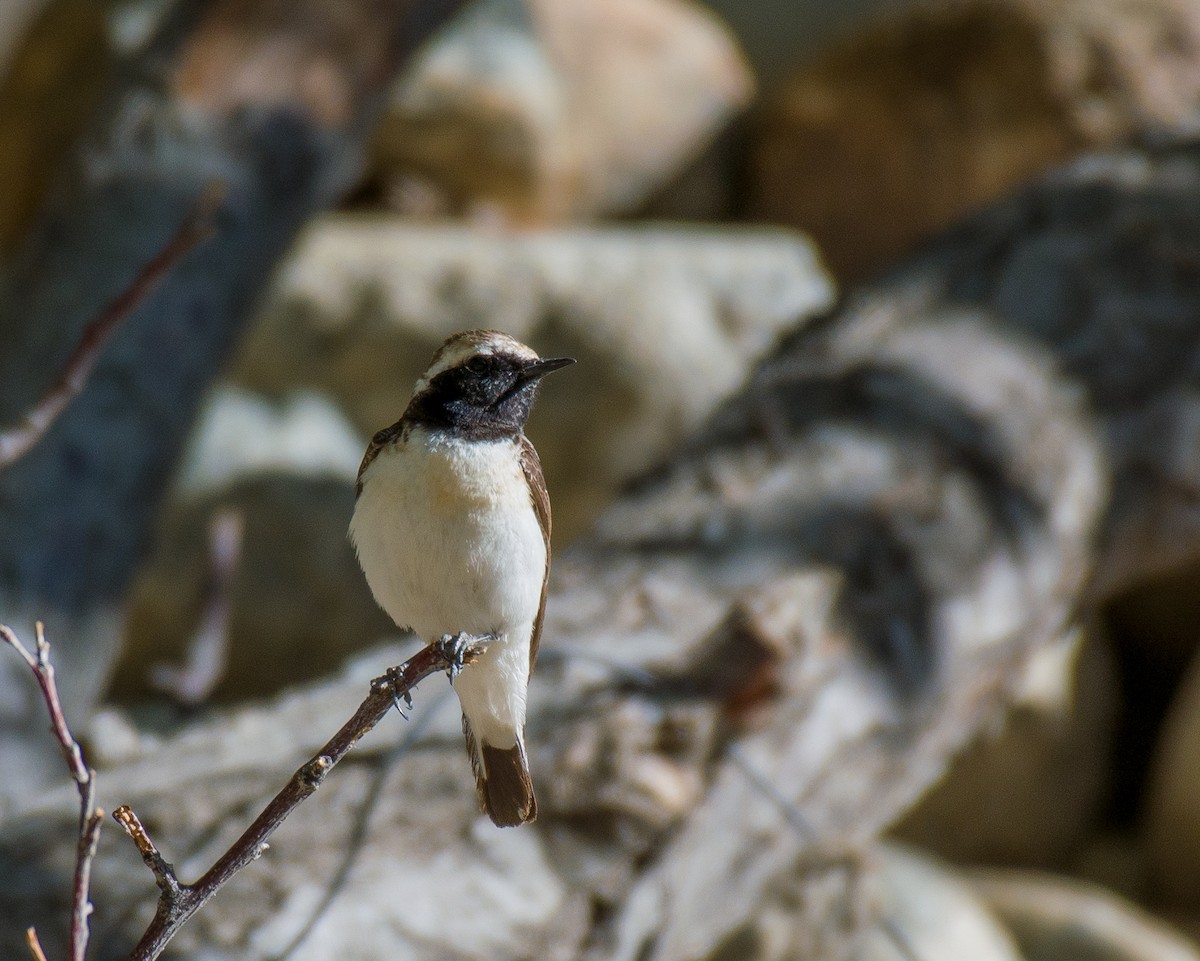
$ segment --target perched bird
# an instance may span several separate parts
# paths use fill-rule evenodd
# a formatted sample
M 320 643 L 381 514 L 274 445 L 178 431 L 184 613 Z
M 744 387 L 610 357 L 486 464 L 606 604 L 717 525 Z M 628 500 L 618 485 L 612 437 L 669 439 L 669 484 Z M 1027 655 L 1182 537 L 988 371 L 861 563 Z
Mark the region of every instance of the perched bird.
M 443 344 L 420 379 L 400 421 L 374 435 L 360 466 L 350 536 L 374 598 L 398 625 L 409 627 L 428 643 L 456 634 L 494 635 L 484 654 L 451 675 L 463 711 L 463 727 L 482 808 L 498 826 L 513 826 L 532 820 L 537 810 L 524 744 L 527 687 L 542 629 L 550 555 L 551 508 L 538 455 L 523 433 L 542 376 L 573 363 L 571 358 L 541 359 L 528 347 L 499 331 L 472 330 L 453 335 Z

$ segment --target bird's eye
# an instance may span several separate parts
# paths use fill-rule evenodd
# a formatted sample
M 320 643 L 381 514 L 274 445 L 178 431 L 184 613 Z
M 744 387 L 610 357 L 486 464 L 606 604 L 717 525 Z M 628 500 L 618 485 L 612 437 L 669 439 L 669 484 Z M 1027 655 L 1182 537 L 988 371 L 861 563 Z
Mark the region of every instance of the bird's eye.
M 489 369 L 489 365 L 486 359 L 482 356 L 477 356 L 470 359 L 466 364 L 466 369 L 473 373 L 481 375 L 487 373 Z

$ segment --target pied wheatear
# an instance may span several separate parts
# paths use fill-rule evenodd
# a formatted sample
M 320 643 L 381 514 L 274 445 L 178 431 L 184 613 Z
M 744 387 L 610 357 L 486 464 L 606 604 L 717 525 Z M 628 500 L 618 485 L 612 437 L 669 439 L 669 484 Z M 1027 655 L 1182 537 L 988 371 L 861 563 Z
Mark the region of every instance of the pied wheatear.
M 482 808 L 498 826 L 517 825 L 534 819 L 537 809 L 524 743 L 527 685 L 542 631 L 550 557 L 551 508 L 537 452 L 523 433 L 542 376 L 573 363 L 572 358 L 541 359 L 534 351 L 502 332 L 473 329 L 450 337 L 436 353 L 399 421 L 374 436 L 360 466 L 350 535 L 373 596 L 398 625 L 407 626 L 428 643 L 450 635 L 490 635 L 494 638 L 480 657 L 451 674 L 461 704 L 464 730 Z

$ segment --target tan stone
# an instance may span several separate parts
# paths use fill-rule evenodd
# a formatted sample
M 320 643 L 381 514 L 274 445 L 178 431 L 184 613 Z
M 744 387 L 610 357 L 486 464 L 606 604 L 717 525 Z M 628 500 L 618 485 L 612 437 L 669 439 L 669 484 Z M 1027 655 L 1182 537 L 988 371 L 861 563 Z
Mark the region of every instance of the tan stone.
M 471 7 L 440 41 L 433 43 L 397 87 L 378 136 L 376 162 L 390 181 L 407 184 L 390 195 L 405 210 L 426 205 L 470 212 L 489 211 L 513 222 L 554 222 L 631 209 L 674 174 L 751 96 L 754 81 L 731 36 L 711 13 L 682 0 L 485 0 Z M 414 179 L 426 189 L 412 189 Z
M 881 268 L 925 237 L 1086 146 L 1105 145 L 1138 131 L 1194 126 L 1200 112 L 1200 5 L 1186 0 L 953 0 L 923 3 L 877 20 L 797 74 L 764 113 L 754 164 L 754 215 L 812 232 L 840 280 L 849 280 Z

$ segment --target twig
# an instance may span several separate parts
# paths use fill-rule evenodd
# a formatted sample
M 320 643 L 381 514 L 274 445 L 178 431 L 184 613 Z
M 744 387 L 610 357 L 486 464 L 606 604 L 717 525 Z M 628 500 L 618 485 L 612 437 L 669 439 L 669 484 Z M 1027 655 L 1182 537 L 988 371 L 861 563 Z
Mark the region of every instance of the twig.
M 241 556 L 245 516 L 239 510 L 227 508 L 216 512 L 209 525 L 209 545 L 210 567 L 200 623 L 190 641 L 184 663 L 180 665 L 156 664 L 151 673 L 151 686 L 167 693 L 181 705 L 195 706 L 207 700 L 224 675 L 228 660 L 229 630 L 233 604 L 233 584 Z
M 30 951 L 35 961 L 48 961 L 40 943 L 35 927 L 29 927 L 26 932 L 26 940 Z
M 86 327 L 55 382 L 17 424 L 0 431 L 0 469 L 10 466 L 33 448 L 76 396 L 81 393 L 101 353 L 115 332 L 160 281 L 184 256 L 211 233 L 213 217 L 224 191 L 213 185 L 201 196 L 168 243 L 116 297 L 112 299 Z
M 9 627 L 0 624 L 0 639 L 14 649 L 31 669 L 39 686 L 51 720 L 51 729 L 59 745 L 80 797 L 80 815 L 76 859 L 73 883 L 68 955 L 69 961 L 84 961 L 89 937 L 89 920 L 93 907 L 89 899 L 91 868 L 95 855 L 105 812 L 95 806 L 95 772 L 86 765 L 80 746 L 71 734 L 64 716 L 56 684 L 54 668 L 50 660 L 50 645 L 45 636 L 43 624 L 36 623 L 36 654 L 29 651 Z M 27 942 L 35 961 L 46 961 L 37 933 L 32 927 L 27 930 Z
M 297 806 L 314 793 L 331 770 L 365 734 L 374 728 L 401 698 L 408 699 L 411 691 L 425 678 L 472 661 L 484 651 L 491 637 L 471 637 L 464 653 L 456 658 L 454 637 L 450 636 L 428 645 L 403 664 L 372 681 L 370 691 L 355 713 L 317 754 L 297 770 L 286 785 L 231 847 L 193 884 L 181 884 L 169 862 L 164 859 L 132 811 L 125 805 L 113 813 L 133 840 L 161 890 L 155 916 L 130 956 L 132 961 L 154 961 L 177 932 L 234 875 L 265 852 L 268 839 Z
M 268 961 L 287 961 L 308 937 L 344 888 L 354 865 L 367 842 L 371 817 L 383 796 L 383 789 L 388 775 L 394 766 L 421 738 L 441 706 L 447 702 L 451 692 L 445 690 L 411 725 L 400 743 L 374 762 L 374 770 L 368 790 L 355 815 L 353 827 L 340 864 L 334 876 L 329 882 L 321 901 L 315 906 L 301 927 L 284 948 Z

